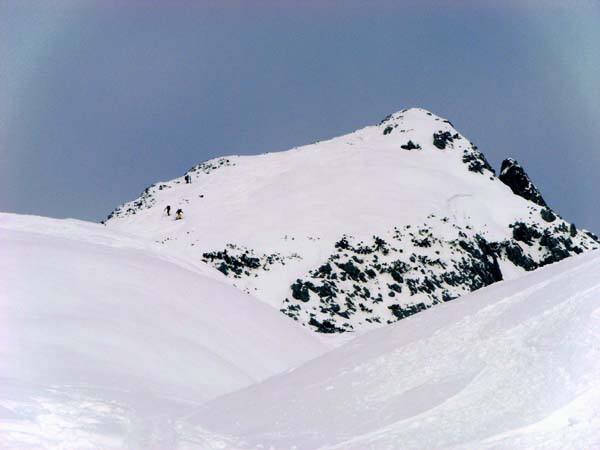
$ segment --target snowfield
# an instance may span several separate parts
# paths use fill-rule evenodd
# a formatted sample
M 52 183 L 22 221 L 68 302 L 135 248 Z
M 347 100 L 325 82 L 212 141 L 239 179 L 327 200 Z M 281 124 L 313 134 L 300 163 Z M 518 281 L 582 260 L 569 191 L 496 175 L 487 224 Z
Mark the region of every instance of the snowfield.
M 511 281 L 500 282 L 388 326 L 358 336 L 345 345 L 327 352 L 314 335 L 276 310 L 220 282 L 220 275 L 157 244 L 88 223 L 3 214 L 0 220 L 0 449 L 249 449 L 594 449 L 600 446 L 600 252 L 591 252 L 545 267 Z
M 71 220 L 60 220 L 1 214 L 0 224 L 0 448 L 23 448 L 24 443 L 31 442 L 31 448 L 55 445 L 59 448 L 99 448 L 102 441 L 77 439 L 80 431 L 116 437 L 118 442 L 144 434 L 144 422 L 150 416 L 161 416 L 180 405 L 195 404 L 253 383 L 294 366 L 324 352 L 325 348 L 309 331 L 301 328 L 277 311 L 215 278 L 223 278 L 214 269 L 198 266 L 169 252 L 161 246 L 107 230 L 104 226 Z
M 513 281 L 498 283 L 384 328 L 373 331 L 295 370 L 209 402 L 189 419 L 193 424 L 235 437 L 238 448 L 358 449 L 600 449 L 600 254 L 596 252 L 544 268 Z

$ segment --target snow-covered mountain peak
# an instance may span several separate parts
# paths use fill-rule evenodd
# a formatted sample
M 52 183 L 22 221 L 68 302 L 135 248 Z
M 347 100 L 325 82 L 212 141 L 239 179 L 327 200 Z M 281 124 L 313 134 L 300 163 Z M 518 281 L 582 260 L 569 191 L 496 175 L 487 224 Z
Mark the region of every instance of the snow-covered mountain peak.
M 417 130 L 421 130 L 431 132 L 442 132 L 447 131 L 453 134 L 458 133 L 450 121 L 422 108 L 409 108 L 388 115 L 377 125 L 384 130 L 388 127 L 398 128 L 407 132 Z
M 138 199 L 118 207 L 107 219 L 107 226 L 150 238 L 214 266 L 241 289 L 282 310 L 287 315 L 321 332 L 353 331 L 388 323 L 500 280 L 508 278 L 598 246 L 595 236 L 565 221 L 547 207 L 515 189 L 514 178 L 496 177 L 493 169 L 476 146 L 454 128 L 450 122 L 423 109 L 413 108 L 393 113 L 380 123 L 345 135 L 282 152 L 218 158 L 194 166 L 183 177 L 149 186 Z M 182 208 L 183 219 L 175 220 L 174 213 Z M 165 206 L 171 206 L 171 215 L 166 215 Z
M 408 123 L 421 122 L 433 122 L 444 121 L 446 120 L 425 109 L 416 107 L 403 109 L 388 115 L 380 122 L 380 125 L 394 123 L 400 123 L 404 122 Z
M 472 145 L 454 128 L 451 122 L 422 108 L 409 108 L 388 115 L 377 125 L 364 128 L 336 139 L 352 140 L 352 138 L 363 144 L 371 143 L 381 148 L 401 148 L 405 150 L 442 150 L 455 148 L 460 149 L 467 148 Z M 409 141 L 413 144 L 407 145 Z M 461 140 L 466 141 L 461 144 Z
M 514 166 L 519 166 L 520 168 L 520 165 L 517 160 L 511 157 L 509 157 L 504 160 L 501 166 L 500 174 L 504 174 L 508 171 L 507 170 Z

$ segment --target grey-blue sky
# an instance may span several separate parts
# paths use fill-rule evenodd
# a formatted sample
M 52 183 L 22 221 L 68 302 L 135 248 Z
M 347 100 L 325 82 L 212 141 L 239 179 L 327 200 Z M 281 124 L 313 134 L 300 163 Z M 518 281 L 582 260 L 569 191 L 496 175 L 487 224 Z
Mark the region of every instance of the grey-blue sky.
M 120 203 L 133 198 L 148 184 L 178 176 L 193 164 L 215 156 L 280 150 L 337 135 L 377 122 L 389 112 L 416 105 L 446 117 L 481 148 L 496 168 L 504 157 L 515 156 L 535 179 L 551 206 L 567 218 L 600 232 L 600 82 L 600 12 L 596 2 L 512 1 L 500 6 L 487 2 L 297 1 L 30 1 L 0 0 L 0 210 L 99 220 Z

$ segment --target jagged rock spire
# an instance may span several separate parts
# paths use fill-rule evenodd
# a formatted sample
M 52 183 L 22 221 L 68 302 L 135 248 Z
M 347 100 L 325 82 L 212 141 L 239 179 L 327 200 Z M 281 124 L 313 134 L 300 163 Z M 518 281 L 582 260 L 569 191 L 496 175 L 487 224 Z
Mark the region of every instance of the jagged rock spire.
M 533 183 L 521 165 L 516 160 L 509 158 L 502 162 L 499 178 L 503 183 L 510 187 L 514 194 L 522 197 L 532 202 L 544 207 L 548 206 L 537 187 Z

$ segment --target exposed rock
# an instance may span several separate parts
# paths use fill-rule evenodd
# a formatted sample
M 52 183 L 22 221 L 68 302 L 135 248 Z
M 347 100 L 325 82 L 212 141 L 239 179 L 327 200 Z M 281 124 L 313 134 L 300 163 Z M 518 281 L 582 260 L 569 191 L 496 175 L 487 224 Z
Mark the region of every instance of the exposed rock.
M 522 167 L 516 160 L 510 158 L 503 161 L 501 167 L 501 171 L 499 178 L 503 183 L 510 187 L 514 194 L 522 197 L 534 203 L 544 207 L 548 206 L 537 188 L 532 182 L 527 174 Z
M 587 235 L 578 233 L 579 243 L 575 244 L 568 224 L 557 218 L 551 226 L 543 227 L 533 222 L 518 221 L 512 224 L 513 239 L 500 242 L 490 241 L 477 232 L 431 216 L 432 223 L 417 228 L 409 226 L 394 231 L 391 241 L 374 236 L 371 243 L 357 242 L 351 236 L 345 235 L 335 244 L 335 251 L 326 262 L 291 285 L 291 296 L 284 300 L 282 312 L 319 332 L 328 333 L 351 331 L 365 323 L 391 323 L 443 302 L 450 301 L 464 294 L 500 281 L 504 278 L 500 265 L 501 260 L 530 271 L 595 247 Z M 440 226 L 446 227 L 446 231 L 440 235 Z M 449 238 L 454 233 L 455 239 Z
M 433 145 L 439 149 L 443 150 L 444 149 L 451 143 L 455 140 L 451 133 L 447 131 L 443 132 L 439 131 L 438 133 L 434 133 L 433 136 Z
M 476 173 L 483 174 L 487 171 L 491 173 L 492 176 L 496 173 L 485 157 L 483 153 L 479 151 L 478 147 L 471 143 L 470 149 L 465 149 L 463 152 L 462 162 L 468 165 L 469 170 Z
M 248 276 L 253 272 L 260 270 L 268 271 L 270 266 L 276 264 L 285 265 L 285 260 L 301 258 L 294 254 L 285 257 L 277 253 L 271 254 L 255 255 L 253 250 L 231 244 L 228 244 L 224 250 L 220 251 L 206 252 L 202 254 L 202 260 L 211 264 L 226 276 L 231 276 L 235 278 L 240 278 L 245 275 Z
M 401 148 L 406 150 L 410 150 L 421 149 L 421 146 L 412 142 L 412 140 L 409 140 L 407 144 L 401 145 Z
M 545 207 L 540 210 L 540 213 L 543 220 L 550 223 L 555 221 L 556 220 L 556 216 L 552 210 L 549 208 Z
M 577 234 L 577 229 L 575 225 L 576 224 L 571 223 L 570 226 L 570 235 L 571 237 L 575 237 Z
M 533 240 L 541 237 L 542 235 L 535 224 L 533 225 L 529 225 L 523 222 L 516 222 L 510 226 L 513 230 L 513 238 L 517 241 L 523 242 L 529 245 L 533 245 Z

